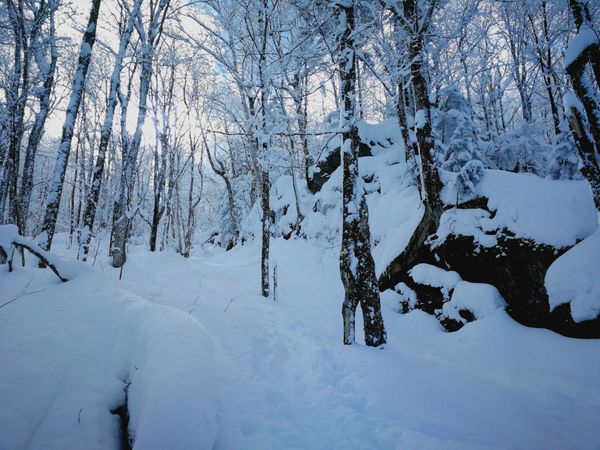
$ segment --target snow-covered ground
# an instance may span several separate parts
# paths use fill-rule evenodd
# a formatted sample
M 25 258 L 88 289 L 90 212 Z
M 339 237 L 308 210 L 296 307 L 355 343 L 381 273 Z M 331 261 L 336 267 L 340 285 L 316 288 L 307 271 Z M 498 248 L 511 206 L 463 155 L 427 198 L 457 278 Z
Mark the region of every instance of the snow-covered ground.
M 419 311 L 399 315 L 397 301 L 389 290 L 382 299 L 389 343 L 382 349 L 342 345 L 341 313 L 342 289 L 338 269 L 338 247 L 311 241 L 274 241 L 272 258 L 278 262 L 279 279 L 276 302 L 259 297 L 259 248 L 253 244 L 227 252 L 197 252 L 188 260 L 171 253 L 153 254 L 134 248 L 121 280 L 102 258 L 90 269 L 81 268 L 76 278 L 62 285 L 50 271 L 19 267 L 10 275 L 0 266 L 0 304 L 26 294 L 0 309 L 0 449 L 119 449 L 118 418 L 109 412 L 123 403 L 126 383 L 136 449 L 457 449 L 485 448 L 520 449 L 598 449 L 600 414 L 600 341 L 569 339 L 546 330 L 524 328 L 510 319 L 501 309 L 452 333 L 445 333 L 435 319 Z

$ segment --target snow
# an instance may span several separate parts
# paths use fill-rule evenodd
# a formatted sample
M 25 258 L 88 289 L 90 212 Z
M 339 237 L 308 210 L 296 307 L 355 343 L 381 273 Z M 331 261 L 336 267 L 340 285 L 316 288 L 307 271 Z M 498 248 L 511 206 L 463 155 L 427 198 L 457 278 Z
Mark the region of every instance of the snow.
M 444 296 L 447 296 L 450 290 L 454 289 L 457 284 L 462 280 L 459 274 L 453 271 L 447 271 L 438 267 L 428 264 L 422 263 L 414 266 L 409 272 L 412 279 L 417 283 L 435 287 L 441 288 Z
M 550 309 L 554 309 L 561 304 L 570 303 L 570 310 L 572 318 L 576 322 L 594 319 L 600 315 L 600 266 L 598 259 L 600 252 L 600 230 L 596 230 L 592 235 L 579 243 L 555 260 L 546 273 L 545 286 L 548 293 Z
M 1 301 L 23 295 L 0 310 L 0 359 L 4 361 L 0 377 L 0 449 L 118 449 L 119 420 L 109 412 L 124 403 L 125 382 L 130 383 L 128 396 L 131 428 L 141 449 L 176 448 L 180 449 L 209 448 L 216 436 L 216 409 L 212 390 L 214 378 L 211 341 L 200 324 L 188 315 L 169 307 L 152 304 L 123 289 L 118 283 L 95 270 L 82 271 L 72 282 L 60 283 L 50 271 L 19 267 L 9 275 L 3 267 L 0 275 Z
M 571 115 L 571 109 L 575 109 L 584 117 L 586 117 L 585 113 L 585 109 L 583 105 L 576 95 L 572 92 L 569 91 L 565 93 L 563 98 L 563 102 L 565 106 L 565 110 L 567 114 Z
M 424 128 L 427 122 L 426 114 L 425 110 L 421 109 L 416 112 L 414 120 L 414 125 L 416 129 L 420 129 Z
M 597 440 L 597 425 L 600 414 L 600 341 L 565 338 L 550 331 L 523 327 L 502 313 L 489 314 L 454 333 L 445 333 L 436 319 L 420 311 L 397 315 L 397 294 L 382 295 L 382 311 L 390 340 L 384 349 L 342 345 L 341 309 L 343 289 L 339 275 L 338 248 L 322 241 L 274 239 L 271 252 L 280 269 L 277 303 L 259 296 L 259 246 L 254 243 L 228 251 L 197 250 L 189 260 L 169 252 L 152 254 L 132 246 L 121 282 L 105 256 L 71 282 L 61 283 L 47 270 L 17 267 L 11 275 L 0 265 L 0 303 L 19 294 L 30 279 L 27 294 L 0 310 L 0 449 L 117 449 L 118 422 L 109 411 L 123 403 L 125 382 L 130 382 L 129 399 L 137 448 L 287 449 L 500 448 L 508 449 L 593 448 Z M 475 301 L 474 287 L 460 281 L 455 288 L 455 300 L 467 301 L 458 288 L 463 285 Z M 56 236 L 54 251 L 66 251 L 63 236 Z M 362 341 L 362 318 L 357 314 L 357 341 Z
M 436 238 L 431 242 L 434 247 L 443 243 L 452 234 L 457 235 L 472 236 L 476 244 L 486 247 L 491 247 L 497 244 L 497 229 L 495 224 L 490 218 L 490 213 L 482 209 L 458 209 L 454 208 L 442 213 L 440 220 L 440 224 L 438 228 Z
M 361 176 L 373 178 L 373 182 L 363 183 L 367 200 L 372 247 L 372 253 L 375 263 L 377 276 L 381 275 L 390 263 L 401 253 L 408 243 L 411 235 L 418 225 L 423 215 L 423 210 L 417 189 L 406 176 L 406 167 L 404 151 L 398 126 L 396 120 L 389 119 L 377 124 L 371 124 L 360 120 L 358 125 L 362 142 L 370 144 L 375 156 L 359 158 L 359 168 Z M 302 224 L 302 233 L 309 238 L 331 242 L 334 246 L 341 242 L 342 206 L 342 171 L 339 167 L 331 175 L 320 191 L 312 199 L 312 203 L 302 208 L 306 217 Z
M 404 158 L 404 151 L 401 138 L 401 131 L 396 118 L 384 120 L 378 123 L 369 123 L 363 120 L 357 122 L 360 137 L 362 142 L 369 145 L 374 153 L 377 154 L 384 149 L 392 149 L 397 152 L 403 161 Z
M 579 58 L 581 54 L 585 52 L 590 46 L 598 43 L 598 36 L 588 23 L 583 23 L 580 28 L 579 32 L 577 34 L 571 41 L 568 47 L 565 55 L 564 66 L 566 68 L 568 67 Z
M 8 253 L 12 247 L 14 240 L 19 238 L 18 230 L 17 226 L 12 224 L 5 225 L 0 225 L 0 246 Z
M 472 231 L 461 230 L 460 234 L 473 235 L 481 239 L 482 245 L 493 245 L 493 240 L 483 237 L 481 231 L 491 235 L 496 230 L 509 229 L 516 237 L 532 239 L 537 243 L 559 247 L 572 246 L 579 240 L 589 236 L 597 227 L 597 215 L 588 182 L 581 180 L 549 180 L 525 173 L 514 173 L 497 170 L 486 170 L 478 186 L 478 195 L 488 198 L 488 206 L 495 214 L 493 218 L 479 210 L 468 213 L 460 211 L 446 212 L 440 221 L 443 225 L 447 219 L 459 227 L 468 226 Z M 446 185 L 442 193 L 443 200 L 448 204 L 455 204 L 456 194 L 451 185 Z
M 497 311 L 505 309 L 506 303 L 498 291 L 494 286 L 488 284 L 459 281 L 455 286 L 450 301 L 444 303 L 442 310 L 441 318 L 449 318 L 464 323 L 467 321 L 458 313 L 462 310 L 469 310 L 478 321 L 491 316 L 497 312 Z

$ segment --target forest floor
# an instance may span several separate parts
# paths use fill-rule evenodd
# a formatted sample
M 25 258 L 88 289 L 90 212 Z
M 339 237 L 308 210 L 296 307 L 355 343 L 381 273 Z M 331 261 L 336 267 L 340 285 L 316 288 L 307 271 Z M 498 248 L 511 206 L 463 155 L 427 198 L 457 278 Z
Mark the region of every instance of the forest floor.
M 119 449 L 118 418 L 109 412 L 124 402 L 123 389 L 127 384 L 130 425 L 138 449 L 459 449 L 492 448 L 515 449 L 598 449 L 600 414 L 600 341 L 569 339 L 546 330 L 526 328 L 512 321 L 503 311 L 446 334 L 435 319 L 419 311 L 401 315 L 391 298 L 383 296 L 383 314 L 390 342 L 379 350 L 362 346 L 362 321 L 358 320 L 357 346 L 342 346 L 341 305 L 344 292 L 339 278 L 338 249 L 316 241 L 274 241 L 271 258 L 278 263 L 278 286 L 275 300 L 259 297 L 259 247 L 251 244 L 226 253 L 199 251 L 187 260 L 174 253 L 151 253 L 134 247 L 120 280 L 106 259 L 99 258 L 92 269 L 80 268 L 74 280 L 61 285 L 48 270 L 19 266 L 13 274 L 0 267 L 0 304 L 18 298 L 0 310 L 0 450 L 27 448 L 52 449 Z M 70 255 L 59 242 L 57 252 Z

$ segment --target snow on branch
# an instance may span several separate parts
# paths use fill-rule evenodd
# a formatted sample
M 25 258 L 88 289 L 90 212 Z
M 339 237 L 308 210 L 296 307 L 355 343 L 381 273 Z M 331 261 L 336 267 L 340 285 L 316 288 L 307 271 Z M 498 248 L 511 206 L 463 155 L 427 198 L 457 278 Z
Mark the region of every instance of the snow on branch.
M 567 68 L 578 60 L 594 45 L 598 45 L 599 40 L 595 31 L 591 28 L 589 24 L 583 23 L 577 35 L 573 39 L 569 45 L 565 55 L 564 66 Z

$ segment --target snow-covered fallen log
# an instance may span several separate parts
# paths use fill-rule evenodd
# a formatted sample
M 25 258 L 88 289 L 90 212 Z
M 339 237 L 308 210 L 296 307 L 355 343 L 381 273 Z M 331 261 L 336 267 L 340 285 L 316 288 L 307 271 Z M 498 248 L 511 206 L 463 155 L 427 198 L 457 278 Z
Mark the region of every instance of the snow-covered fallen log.
M 9 272 L 12 272 L 12 261 L 13 257 L 12 247 L 26 249 L 44 263 L 44 265 L 52 270 L 62 282 L 68 281 L 66 270 L 61 269 L 61 260 L 54 254 L 43 249 L 31 239 L 21 236 L 18 232 L 16 225 L 0 225 L 0 263 L 8 263 L 9 268 Z

